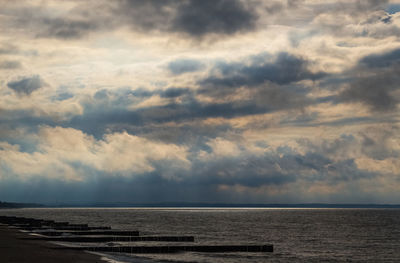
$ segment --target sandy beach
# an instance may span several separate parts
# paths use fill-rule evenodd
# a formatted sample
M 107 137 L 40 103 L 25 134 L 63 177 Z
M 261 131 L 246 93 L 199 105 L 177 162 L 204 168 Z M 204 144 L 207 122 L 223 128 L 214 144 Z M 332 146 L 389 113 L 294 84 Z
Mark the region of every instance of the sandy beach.
M 47 263 L 55 263 L 53 262 L 62 263 L 104 263 L 105 261 L 101 260 L 101 257 L 96 255 L 87 253 L 82 251 L 64 250 L 60 250 L 56 249 L 58 246 L 45 241 L 33 240 L 24 239 L 30 236 L 17 230 L 11 229 L 4 225 L 0 225 L 0 261 L 6 263 L 30 263 L 34 262 Z

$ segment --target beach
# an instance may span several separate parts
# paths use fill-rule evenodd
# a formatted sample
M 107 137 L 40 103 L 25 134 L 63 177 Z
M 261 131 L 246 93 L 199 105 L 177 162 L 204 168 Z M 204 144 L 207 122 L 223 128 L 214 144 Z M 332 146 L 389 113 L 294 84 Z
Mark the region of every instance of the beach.
M 11 229 L 4 225 L 0 225 L 0 248 L 1 262 L 8 263 L 30 263 L 34 262 L 47 263 L 55 263 L 53 262 L 62 263 L 104 263 L 100 256 L 81 251 L 67 250 L 56 249 L 60 247 L 47 241 L 31 240 L 26 240 L 29 236 L 28 234 L 21 232 L 15 229 Z

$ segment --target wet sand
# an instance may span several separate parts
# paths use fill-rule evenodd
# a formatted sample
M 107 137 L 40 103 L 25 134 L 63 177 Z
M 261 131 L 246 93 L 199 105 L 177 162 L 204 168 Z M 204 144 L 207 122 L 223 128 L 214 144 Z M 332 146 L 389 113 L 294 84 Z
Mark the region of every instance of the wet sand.
M 9 263 L 36 263 L 34 262 L 46 263 L 104 263 L 100 256 L 81 251 L 65 250 L 58 250 L 59 246 L 46 241 L 32 240 L 25 240 L 29 235 L 13 229 L 10 229 L 6 226 L 0 224 L 0 262 Z

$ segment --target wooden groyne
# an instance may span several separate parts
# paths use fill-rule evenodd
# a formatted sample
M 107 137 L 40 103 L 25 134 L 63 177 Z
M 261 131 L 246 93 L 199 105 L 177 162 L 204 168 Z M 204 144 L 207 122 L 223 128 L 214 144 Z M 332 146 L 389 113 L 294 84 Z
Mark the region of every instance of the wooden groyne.
M 101 242 L 143 242 L 147 241 L 162 242 L 194 242 L 194 236 L 66 236 L 62 237 L 41 237 L 37 238 L 37 237 L 31 239 L 42 240 L 52 241 L 71 242 L 83 242 L 87 243 L 94 242 L 98 243 Z
M 106 230 L 102 231 L 100 230 L 80 231 L 72 231 L 64 230 L 66 231 L 58 230 L 60 231 L 48 230 L 37 230 L 33 231 L 35 233 L 48 236 L 78 236 L 85 235 L 83 236 L 95 235 L 99 236 L 103 235 L 114 236 L 139 236 L 139 231 L 123 230 Z
M 67 226 L 42 226 L 38 227 L 26 226 L 18 227 L 21 229 L 29 231 L 46 230 L 58 230 L 77 231 L 82 231 L 101 230 L 111 230 L 111 227 L 107 226 L 95 227 L 87 227 L 75 226 L 71 226 L 65 225 Z
M 233 252 L 249 252 L 256 253 L 273 252 L 273 245 L 268 244 L 264 245 L 181 245 L 147 246 L 127 246 L 112 243 L 112 242 L 149 242 L 153 241 L 162 242 L 172 242 L 191 243 L 195 242 L 194 236 L 140 236 L 139 231 L 129 230 L 115 230 L 110 227 L 104 226 L 98 226 L 94 227 L 87 224 L 71 224 L 68 222 L 58 222 L 51 220 L 44 220 L 31 218 L 0 216 L 0 223 L 9 225 L 15 228 L 36 233 L 35 237 L 25 238 L 28 239 L 43 240 L 50 241 L 84 243 L 111 243 L 110 245 L 90 246 L 70 246 L 59 248 L 61 249 L 94 251 L 101 252 L 113 252 L 138 254 L 147 253 L 167 253 L 190 252 L 218 253 Z
M 71 224 L 68 222 L 56 222 L 52 220 L 46 220 L 30 218 L 10 216 L 11 217 L 5 216 L 0 216 L 0 223 L 2 223 L 16 227 L 23 230 L 32 231 L 40 229 L 66 230 L 88 231 L 93 230 L 108 230 L 112 228 L 108 226 L 101 226 L 91 227 L 86 224 Z
M 93 251 L 102 252 L 115 252 L 122 253 L 141 254 L 145 253 L 150 254 L 168 253 L 189 252 L 200 252 L 213 253 L 236 252 L 273 252 L 273 245 L 205 245 L 201 246 L 118 246 L 110 247 L 112 246 L 84 247 L 65 247 L 65 249 L 73 249 Z

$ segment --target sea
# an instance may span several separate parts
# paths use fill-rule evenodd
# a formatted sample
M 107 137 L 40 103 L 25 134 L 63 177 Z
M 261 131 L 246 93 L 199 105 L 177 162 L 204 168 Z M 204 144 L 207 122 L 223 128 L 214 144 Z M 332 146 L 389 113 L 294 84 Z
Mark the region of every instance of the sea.
M 6 209 L 0 210 L 0 215 L 19 216 L 66 221 L 73 223 L 87 223 L 93 226 L 110 226 L 114 229 L 133 230 L 139 230 L 141 235 L 194 235 L 196 245 L 251 245 L 274 244 L 274 253 L 205 253 L 185 252 L 174 254 L 154 254 L 134 255 L 113 253 L 102 255 L 110 262 L 170 262 L 227 263 L 260 262 L 400 262 L 400 209 L 363 209 L 344 208 L 324 209 L 256 208 L 75 208 L 31 208 L 27 209 Z M 124 245 L 139 245 L 138 241 L 131 244 L 117 242 Z

